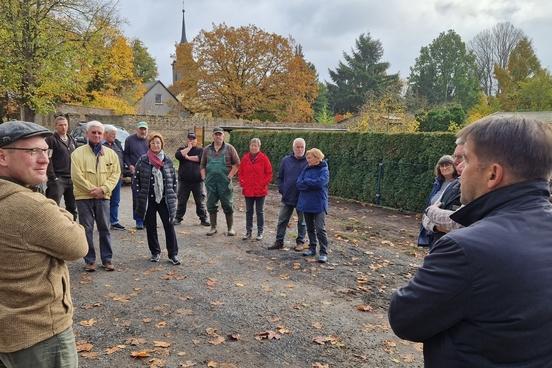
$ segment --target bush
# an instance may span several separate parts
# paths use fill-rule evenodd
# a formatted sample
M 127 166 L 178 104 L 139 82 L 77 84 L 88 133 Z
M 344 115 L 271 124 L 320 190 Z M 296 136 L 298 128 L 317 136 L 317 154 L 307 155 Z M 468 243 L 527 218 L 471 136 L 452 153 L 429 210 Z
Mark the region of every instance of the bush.
M 330 171 L 330 194 L 333 195 L 410 211 L 420 211 L 424 209 L 426 198 L 431 188 L 431 184 L 434 179 L 433 169 L 440 156 L 453 153 L 455 137 L 453 133 L 402 133 L 394 134 L 372 133 L 314 132 L 285 132 L 236 130 L 231 133 L 231 142 L 236 148 L 241 156 L 248 151 L 249 140 L 255 136 L 262 140 L 262 151 L 266 153 L 271 160 L 274 171 L 274 181 L 276 180 L 280 161 L 283 156 L 292 152 L 292 142 L 297 136 L 306 139 L 307 148 L 318 147 L 326 156 Z
M 419 123 L 419 130 L 423 132 L 427 132 L 448 131 L 450 126 L 454 124 L 458 126 L 462 126 L 466 119 L 466 113 L 460 105 L 452 105 L 435 108 L 430 110 L 416 115 L 416 119 Z

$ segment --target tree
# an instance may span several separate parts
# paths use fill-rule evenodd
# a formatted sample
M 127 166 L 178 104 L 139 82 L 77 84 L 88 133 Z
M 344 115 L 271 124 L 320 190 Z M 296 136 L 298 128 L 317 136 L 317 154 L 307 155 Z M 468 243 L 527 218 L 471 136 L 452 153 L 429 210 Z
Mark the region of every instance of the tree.
M 462 106 L 458 104 L 453 104 L 451 105 L 438 107 L 416 115 L 416 119 L 419 123 L 419 130 L 423 132 L 444 131 L 454 130 L 454 127 L 459 127 L 463 126 L 467 116 Z
M 526 82 L 539 75 L 541 76 L 541 82 L 545 77 L 541 65 L 533 49 L 531 41 L 524 36 L 518 43 L 512 52 L 506 68 L 502 68 L 497 65 L 495 67 L 495 75 L 499 84 L 500 92 L 497 97 L 503 109 L 507 111 L 517 111 L 520 107 L 520 90 L 522 83 Z
M 31 1 L 3 0 L 0 4 L 0 37 L 2 41 L 2 51 L 0 57 L 2 68 L 2 81 L 7 83 L 2 86 L 1 95 L 18 105 L 21 111 L 20 118 L 26 120 L 33 120 L 35 111 L 47 111 L 52 109 L 55 103 L 69 95 L 73 95 L 82 92 L 81 76 L 78 62 L 78 53 L 90 36 L 116 21 L 112 0 L 53 0 Z
M 131 43 L 133 53 L 134 69 L 134 74 L 144 83 L 155 81 L 158 75 L 158 71 L 155 59 L 151 56 L 147 49 L 141 40 L 135 38 Z
M 355 124 L 350 129 L 354 131 L 369 132 L 390 133 L 409 132 L 413 132 L 417 130 L 418 124 L 412 115 L 408 114 L 404 101 L 394 93 L 387 92 L 382 95 L 372 94 L 368 97 L 366 103 L 362 106 Z
M 333 83 L 327 83 L 330 108 L 335 113 L 357 112 L 365 102 L 369 93 L 374 93 L 380 95 L 389 90 L 399 93 L 398 74 L 387 74 L 387 70 L 391 64 L 381 61 L 384 51 L 380 41 L 371 39 L 370 34 L 361 34 L 355 42 L 355 49 L 352 49 L 351 54 L 343 53 L 344 62 L 340 62 L 335 71 L 329 70 L 330 77 Z
M 314 111 L 315 121 L 322 124 L 332 124 L 334 121 L 333 117 L 329 108 L 328 95 L 328 91 L 325 83 L 318 82 L 318 95 L 312 107 Z
M 193 44 L 189 43 L 180 43 L 176 45 L 176 51 L 174 57 L 173 71 L 177 77 L 173 85 L 168 88 L 177 98 L 185 108 L 193 113 L 211 113 L 211 108 L 198 96 L 198 88 L 199 70 L 198 65 L 193 58 Z
M 494 95 L 498 92 L 498 88 L 494 74 L 494 67 L 497 65 L 502 68 L 506 67 L 511 53 L 520 40 L 524 37 L 523 31 L 514 27 L 510 22 L 496 24 L 493 28 L 484 30 L 479 33 L 470 41 L 469 46 L 475 57 L 480 84 L 485 94 L 489 96 Z
M 193 42 L 193 55 L 198 67 L 198 94 L 211 108 L 215 115 L 226 117 L 245 118 L 260 117 L 273 119 L 282 118 L 285 122 L 294 119 L 299 108 L 304 116 L 316 96 L 312 87 L 316 87 L 314 73 L 299 60 L 293 50 L 292 41 L 276 34 L 269 33 L 252 25 L 236 28 L 222 24 L 214 27 L 212 31 L 201 31 Z M 291 110 L 286 109 L 289 104 Z
M 410 72 L 409 82 L 413 95 L 417 98 L 424 98 L 431 107 L 449 103 L 460 103 L 464 109 L 468 109 L 478 101 L 479 85 L 476 70 L 475 59 L 472 53 L 468 52 L 464 43 L 459 35 L 452 30 L 443 32 L 428 46 L 421 47 L 420 54 Z

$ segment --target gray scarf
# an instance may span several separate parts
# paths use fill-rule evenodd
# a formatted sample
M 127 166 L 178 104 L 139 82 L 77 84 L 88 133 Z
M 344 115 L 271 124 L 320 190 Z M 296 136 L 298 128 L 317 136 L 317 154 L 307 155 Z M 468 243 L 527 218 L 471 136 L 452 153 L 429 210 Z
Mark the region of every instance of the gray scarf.
M 154 178 L 153 188 L 154 188 L 155 199 L 156 203 L 160 203 L 162 199 L 164 191 L 163 177 L 163 173 L 162 170 L 157 169 L 154 165 L 152 168 L 152 174 Z M 162 150 L 156 155 L 159 159 L 163 161 L 165 156 L 164 151 Z

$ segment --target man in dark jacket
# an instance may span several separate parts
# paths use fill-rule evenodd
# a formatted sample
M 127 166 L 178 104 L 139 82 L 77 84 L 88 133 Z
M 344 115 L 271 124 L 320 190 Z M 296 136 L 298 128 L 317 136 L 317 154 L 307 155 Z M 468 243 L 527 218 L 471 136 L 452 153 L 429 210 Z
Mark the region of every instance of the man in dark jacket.
M 143 121 L 137 123 L 136 133 L 129 136 L 125 141 L 125 145 L 123 155 L 124 164 L 127 165 L 132 175 L 134 176 L 136 163 L 140 157 L 148 151 L 147 134 L 148 136 L 148 124 Z M 144 230 L 144 221 L 134 210 L 133 212 L 133 217 L 136 223 L 136 230 Z M 133 191 L 132 189 L 133 210 L 136 208 L 136 191 L 134 190 L 135 186 L 132 185 Z
M 295 251 L 303 251 L 304 247 L 306 231 L 306 226 L 303 213 L 296 209 L 299 194 L 296 185 L 297 179 L 302 171 L 307 165 L 307 161 L 305 157 L 305 152 L 306 144 L 304 138 L 296 138 L 293 142 L 293 154 L 288 155 L 283 158 L 280 164 L 278 176 L 278 188 L 279 192 L 282 196 L 276 232 L 276 239 L 274 244 L 267 249 L 283 249 L 286 230 L 289 222 L 295 208 L 298 218 L 296 244 Z
M 550 335 L 552 328 L 552 224 L 552 208 L 548 183 L 552 169 L 552 128 L 547 124 L 529 120 L 494 118 L 473 123 L 462 130 L 458 135 L 464 142 L 464 169 L 462 174 L 461 202 L 466 205 L 452 214 L 453 220 L 466 227 L 448 233 L 435 243 L 423 264 L 409 284 L 394 293 L 389 310 L 389 321 L 395 333 L 401 338 L 424 343 L 425 367 L 549 367 L 552 354 Z
M 176 212 L 175 224 L 177 225 L 181 223 L 185 214 L 187 202 L 192 192 L 196 207 L 196 213 L 200 220 L 201 225 L 206 226 L 210 226 L 205 205 L 205 194 L 204 185 L 200 171 L 200 163 L 203 152 L 203 148 L 197 146 L 198 144 L 197 138 L 195 133 L 191 132 L 187 134 L 187 145 L 178 148 L 175 154 L 175 158 L 179 161 L 178 178 L 178 204 Z
M 114 150 L 119 159 L 120 168 L 122 173 L 124 167 L 123 160 L 123 148 L 121 142 L 116 137 L 117 130 L 115 126 L 111 125 L 104 125 L 104 138 L 103 145 Z M 120 195 L 123 175 L 121 173 L 121 177 L 111 194 L 110 203 L 110 219 L 111 229 L 118 230 L 125 230 L 124 226 L 119 223 L 119 213 Z
M 46 142 L 52 151 L 52 155 L 48 169 L 48 177 L 46 193 L 46 197 L 52 199 L 59 205 L 63 195 L 66 210 L 73 215 L 75 221 L 77 217 L 76 201 L 73 192 L 73 184 L 71 178 L 71 153 L 76 149 L 76 143 L 72 136 L 67 134 L 69 126 L 66 117 L 59 116 L 54 119 L 55 129 L 54 134 L 46 138 Z

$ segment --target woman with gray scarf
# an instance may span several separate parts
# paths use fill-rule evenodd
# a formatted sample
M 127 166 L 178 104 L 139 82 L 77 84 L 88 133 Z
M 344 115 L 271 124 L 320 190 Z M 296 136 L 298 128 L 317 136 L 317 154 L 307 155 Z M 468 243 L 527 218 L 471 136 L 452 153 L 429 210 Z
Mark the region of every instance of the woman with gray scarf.
M 162 135 L 153 131 L 148 137 L 148 152 L 140 157 L 135 166 L 136 170 L 133 182 L 137 196 L 135 212 L 144 219 L 147 235 L 148 245 L 152 255 L 150 259 L 151 262 L 159 262 L 161 251 L 158 238 L 157 227 L 157 212 L 161 218 L 165 232 L 166 244 L 169 259 L 175 266 L 181 263 L 178 257 L 178 246 L 173 221 L 175 217 L 177 200 L 176 191 L 177 186 L 175 169 L 172 162 L 165 154 L 163 150 L 164 142 Z

